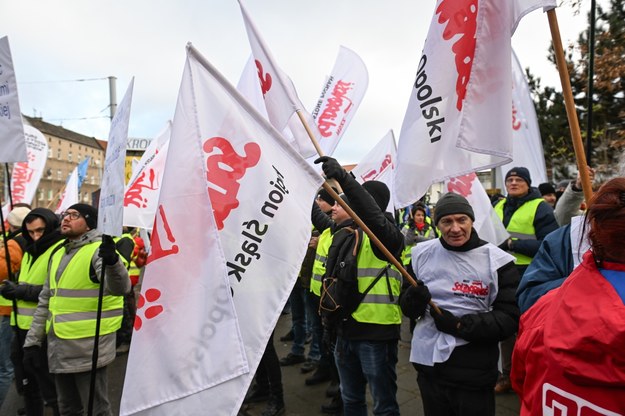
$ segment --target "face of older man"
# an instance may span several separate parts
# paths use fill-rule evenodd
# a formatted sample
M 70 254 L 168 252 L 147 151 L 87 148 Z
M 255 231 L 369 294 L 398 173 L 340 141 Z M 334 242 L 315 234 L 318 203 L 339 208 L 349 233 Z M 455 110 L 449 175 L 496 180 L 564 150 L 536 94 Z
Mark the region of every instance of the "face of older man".
M 505 184 L 508 195 L 512 197 L 521 197 L 527 195 L 529 191 L 529 185 L 525 180 L 518 176 L 511 176 L 506 179 Z
M 452 215 L 447 215 L 440 219 L 437 225 L 445 242 L 451 246 L 455 247 L 459 247 L 465 244 L 470 239 L 473 222 L 469 216 L 465 214 L 450 214 Z

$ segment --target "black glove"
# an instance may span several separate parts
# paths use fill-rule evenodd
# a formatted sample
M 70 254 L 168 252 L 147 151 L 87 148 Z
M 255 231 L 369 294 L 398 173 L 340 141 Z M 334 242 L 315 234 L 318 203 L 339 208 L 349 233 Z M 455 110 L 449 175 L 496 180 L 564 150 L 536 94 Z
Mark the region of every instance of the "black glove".
M 31 370 L 31 371 L 35 370 L 39 370 L 43 368 L 43 360 L 41 347 L 37 346 L 30 346 L 23 349 L 23 363 L 25 368 Z
M 436 312 L 434 308 L 431 308 L 430 313 L 434 320 L 436 327 L 439 331 L 454 335 L 458 332 L 460 319 L 454 315 L 450 312 L 442 308 L 439 308 L 441 313 Z
M 498 246 L 501 250 L 507 251 L 511 250 L 509 248 L 509 240 L 507 239 Z
M 107 235 L 102 235 L 102 242 L 100 246 L 98 254 L 102 259 L 103 265 L 113 265 L 117 263 L 119 257 L 116 251 L 116 245 L 112 237 Z
M 348 174 L 344 168 L 339 164 L 337 160 L 331 157 L 327 156 L 323 156 L 318 158 L 314 162 L 315 164 L 322 163 L 322 169 L 327 179 L 336 179 L 340 184 Z
M 400 306 L 403 314 L 407 317 L 413 319 L 417 319 L 424 314 L 427 306 L 431 299 L 431 295 L 427 286 L 421 284 L 417 286 L 410 286 L 402 295 L 400 299 Z
M 16 299 L 16 293 L 17 287 L 18 285 L 14 282 L 7 279 L 4 282 L 0 289 L 0 293 L 4 298 L 8 300 L 12 300 Z

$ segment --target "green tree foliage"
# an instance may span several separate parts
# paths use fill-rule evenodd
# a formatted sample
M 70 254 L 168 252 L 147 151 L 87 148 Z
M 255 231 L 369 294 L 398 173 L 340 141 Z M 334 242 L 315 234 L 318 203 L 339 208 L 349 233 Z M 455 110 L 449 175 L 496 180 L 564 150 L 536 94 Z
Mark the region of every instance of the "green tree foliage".
M 619 159 L 625 148 L 625 81 L 625 0 L 610 0 L 607 8 L 597 7 L 596 15 L 594 84 L 593 105 L 593 129 L 591 163 L 598 172 L 600 177 L 610 177 L 618 172 Z M 540 79 L 528 72 L 529 83 L 533 93 L 548 167 L 553 168 L 555 179 L 570 175 L 563 167 L 575 160 L 562 94 L 553 87 L 540 85 Z M 588 78 L 588 29 L 580 34 L 576 43 L 569 46 L 566 52 L 571 85 L 582 132 L 582 138 L 586 143 Z M 553 48 L 550 52 L 550 60 L 555 63 Z

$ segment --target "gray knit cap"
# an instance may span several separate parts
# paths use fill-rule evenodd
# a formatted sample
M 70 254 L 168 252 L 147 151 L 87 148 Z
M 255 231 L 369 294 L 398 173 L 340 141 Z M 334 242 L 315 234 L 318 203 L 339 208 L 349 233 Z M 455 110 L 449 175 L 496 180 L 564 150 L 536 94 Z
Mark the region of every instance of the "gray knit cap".
M 443 195 L 438 201 L 435 207 L 435 224 L 438 224 L 441 218 L 448 215 L 457 214 L 465 214 L 470 217 L 473 222 L 475 220 L 474 211 L 467 199 L 460 195 L 455 193 L 450 192 Z

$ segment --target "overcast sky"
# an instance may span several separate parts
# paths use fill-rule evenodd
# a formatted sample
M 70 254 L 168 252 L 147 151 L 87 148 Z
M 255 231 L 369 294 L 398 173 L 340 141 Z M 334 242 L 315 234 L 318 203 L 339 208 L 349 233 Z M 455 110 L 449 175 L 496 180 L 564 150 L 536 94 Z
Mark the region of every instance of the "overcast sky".
M 129 132 L 130 137 L 154 137 L 173 115 L 185 58 L 185 44 L 190 42 L 235 85 L 250 54 L 250 50 L 238 3 L 234 0 L 111 0 L 104 2 L 73 0 L 0 0 L 0 37 L 8 35 L 17 77 L 22 114 L 41 116 L 44 120 L 90 136 L 106 140 L 109 129 L 109 102 L 108 75 L 117 77 L 117 101 L 121 101 L 132 76 L 135 80 Z M 278 64 L 293 81 L 303 104 L 310 110 L 319 96 L 325 77 L 331 70 L 340 44 L 354 50 L 365 61 L 369 74 L 369 87 L 362 103 L 335 154 L 341 163 L 356 163 L 392 128 L 398 138 L 417 66 L 434 9 L 435 0 L 319 0 L 315 1 L 245 0 L 245 5 Z M 544 85 L 559 86 L 557 70 L 547 61 L 547 50 L 551 40 L 546 14 L 539 9 L 522 20 L 513 38 L 513 46 L 522 65 L 541 77 Z M 586 4 L 579 16 L 574 16 L 570 7 L 560 7 L 557 12 L 564 44 L 574 40 L 585 25 Z

